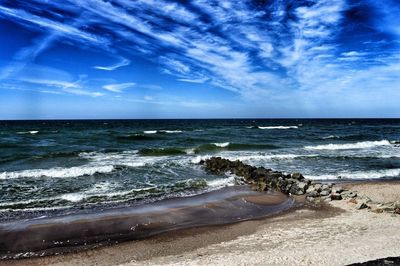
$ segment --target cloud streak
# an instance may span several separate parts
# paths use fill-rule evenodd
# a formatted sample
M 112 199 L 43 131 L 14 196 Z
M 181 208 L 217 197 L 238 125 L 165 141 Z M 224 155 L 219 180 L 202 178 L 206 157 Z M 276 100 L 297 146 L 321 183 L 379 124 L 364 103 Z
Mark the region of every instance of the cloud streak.
M 129 65 L 131 61 L 125 58 L 122 58 L 119 62 L 110 66 L 94 66 L 93 68 L 100 70 L 111 71 L 113 71 L 121 67 L 127 66 Z
M 58 41 L 65 40 L 76 47 L 92 47 L 101 53 L 121 60 L 113 65 L 91 65 L 91 69 L 102 70 L 104 75 L 119 74 L 116 70 L 122 67 L 137 69 L 136 58 L 156 66 L 152 75 L 163 82 L 166 75 L 171 81 L 170 87 L 179 86 L 182 81 L 186 86 L 204 84 L 217 90 L 225 90 L 226 95 L 239 98 L 243 103 L 251 103 L 254 108 L 266 109 L 265 99 L 277 106 L 288 103 L 306 112 L 319 109 L 323 101 L 335 110 L 345 98 L 349 105 L 344 108 L 366 108 L 367 100 L 379 91 L 399 95 L 394 90 L 400 83 L 400 76 L 398 71 L 400 46 L 400 31 L 397 13 L 400 9 L 400 4 L 392 0 L 383 3 L 375 1 L 319 0 L 292 1 L 286 0 L 258 1 L 241 1 L 193 0 L 189 1 L 121 0 L 108 1 L 96 0 L 39 1 L 33 0 L 28 4 L 18 1 L 13 5 L 0 4 L 0 16 L 12 20 L 24 26 L 44 33 L 35 45 L 21 50 L 15 57 L 16 64 L 3 70 L 3 79 L 12 76 L 24 66 L 21 62 L 33 62 L 36 56 L 28 57 L 23 54 L 39 54 Z M 106 83 L 98 87 L 114 93 L 120 93 L 136 83 Z M 353 102 L 348 99 L 357 95 L 363 95 L 364 102 Z M 83 89 L 79 86 L 68 89 Z

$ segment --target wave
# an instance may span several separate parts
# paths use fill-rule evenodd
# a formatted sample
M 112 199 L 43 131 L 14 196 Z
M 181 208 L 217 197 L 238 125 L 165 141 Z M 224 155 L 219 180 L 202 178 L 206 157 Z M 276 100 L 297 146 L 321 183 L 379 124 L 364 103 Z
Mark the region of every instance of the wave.
M 223 143 L 211 143 L 214 145 L 218 147 L 227 147 L 231 144 L 229 142 L 225 142 Z
M 164 133 L 170 134 L 181 133 L 184 131 L 180 130 L 147 130 L 142 132 L 145 134 L 158 134 L 156 133 L 162 134 L 166 134 Z
M 312 146 L 305 146 L 304 148 L 308 150 L 337 150 L 356 149 L 360 149 L 371 148 L 381 146 L 388 146 L 393 145 L 387 140 L 382 140 L 380 141 L 369 141 L 352 143 L 340 144 L 331 144 Z
M 83 176 L 90 176 L 95 174 L 104 173 L 109 173 L 115 170 L 114 165 L 107 165 L 103 166 L 79 166 L 67 168 L 58 167 L 54 168 L 46 169 L 34 169 L 0 173 L 0 179 L 25 178 L 51 177 L 58 178 L 78 177 Z
M 215 143 L 205 144 L 201 145 L 196 148 L 194 148 L 194 153 L 200 153 L 216 151 L 225 151 L 223 150 L 232 151 L 239 151 L 263 149 L 275 149 L 279 148 L 279 146 L 270 144 L 248 144 L 232 143 L 227 142 L 223 143 Z
M 146 130 L 148 131 L 143 131 L 144 134 L 155 134 L 159 131 L 155 130 Z
M 299 127 L 297 126 L 259 126 L 256 128 L 264 130 L 267 129 L 296 129 Z
M 188 153 L 184 150 L 177 148 L 145 148 L 147 149 L 143 149 L 139 150 L 139 154 L 145 156 L 159 156 L 178 155 L 183 155 Z
M 212 189 L 217 189 L 222 188 L 227 186 L 231 186 L 235 185 L 235 182 L 237 177 L 234 175 L 228 175 L 228 177 L 226 178 L 221 178 L 210 180 L 207 181 L 207 186 Z
M 25 131 L 17 132 L 17 134 L 38 134 L 39 132 L 40 131 L 33 130 L 31 131 Z
M 368 171 L 346 172 L 340 172 L 336 174 L 318 175 L 305 175 L 306 178 L 319 180 L 332 179 L 374 179 L 389 178 L 400 177 L 400 168 L 395 168 L 397 169 L 387 169 Z
M 133 134 L 131 135 L 127 135 L 117 136 L 115 137 L 119 140 L 125 141 L 136 140 L 155 140 L 159 139 L 158 137 L 146 135 L 140 134 Z M 149 132 L 148 134 L 150 134 Z
M 351 134 L 349 135 L 331 135 L 322 137 L 322 139 L 327 140 L 333 139 L 338 140 L 364 140 L 373 139 L 377 137 L 373 135 L 361 134 Z

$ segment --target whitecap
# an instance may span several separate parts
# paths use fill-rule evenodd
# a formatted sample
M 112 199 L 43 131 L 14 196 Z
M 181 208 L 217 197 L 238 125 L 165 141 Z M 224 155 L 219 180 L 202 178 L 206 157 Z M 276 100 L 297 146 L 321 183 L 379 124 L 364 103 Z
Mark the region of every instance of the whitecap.
M 161 132 L 172 134 L 177 133 L 181 133 L 184 131 L 180 130 L 162 130 Z
M 348 179 L 376 179 L 388 177 L 399 177 L 400 175 L 400 168 L 395 168 L 397 169 L 388 169 L 376 170 L 366 171 L 344 172 L 339 172 L 335 174 L 315 175 L 304 175 L 306 178 L 311 179 L 325 180 L 330 179 L 338 179 L 338 177 Z
M 149 130 L 147 131 L 143 131 L 144 134 L 155 134 L 159 131 L 155 130 Z
M 259 129 L 264 129 L 262 130 L 269 129 L 296 129 L 299 127 L 297 126 L 264 126 L 264 127 L 262 126 L 258 126 Z
M 36 134 L 40 132 L 38 131 L 33 130 L 31 131 L 25 131 L 17 132 L 17 134 Z
M 216 189 L 228 186 L 232 186 L 235 185 L 235 181 L 237 177 L 234 175 L 228 175 L 228 177 L 224 178 L 220 178 L 212 180 L 208 180 L 207 183 L 207 185 L 209 188 Z
M 231 144 L 229 142 L 226 142 L 222 143 L 214 143 L 212 144 L 218 147 L 227 147 Z
M 0 179 L 21 178 L 29 177 L 27 178 L 46 177 L 63 178 L 84 176 L 93 175 L 97 173 L 108 173 L 114 171 L 114 165 L 95 166 L 91 166 L 85 165 L 87 166 L 79 166 L 67 168 L 58 167 L 47 169 L 33 169 L 17 171 L 8 172 L 4 172 L 0 173 Z
M 387 140 L 382 140 L 380 141 L 367 141 L 354 143 L 338 144 L 328 144 L 324 145 L 308 146 L 303 147 L 308 150 L 337 150 L 356 149 L 360 149 L 371 148 L 381 146 L 387 146 L 392 144 Z

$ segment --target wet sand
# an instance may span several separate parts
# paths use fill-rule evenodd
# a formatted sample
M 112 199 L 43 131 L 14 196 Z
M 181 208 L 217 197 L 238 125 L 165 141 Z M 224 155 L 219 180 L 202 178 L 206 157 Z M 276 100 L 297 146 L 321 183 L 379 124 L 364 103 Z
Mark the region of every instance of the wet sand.
M 134 207 L 114 209 L 86 214 L 79 214 L 17 221 L 0 224 L 0 258 L 16 258 L 49 255 L 85 249 L 100 245 L 107 245 L 124 241 L 141 239 L 162 233 L 188 228 L 215 225 L 229 224 L 241 221 L 259 218 L 278 213 L 288 209 L 293 206 L 294 200 L 281 193 L 275 192 L 269 193 L 252 191 L 248 186 L 234 186 L 190 197 L 170 199 Z
M 229 225 L 195 228 L 168 232 L 144 240 L 127 242 L 116 245 L 56 256 L 13 261 L 2 261 L 4 265 L 164 265 L 343 265 L 387 257 L 400 256 L 400 216 L 387 213 L 374 213 L 367 210 L 355 210 L 355 204 L 345 200 L 333 202 L 316 208 L 305 206 L 299 206 L 285 212 L 262 219 L 246 221 Z M 343 185 L 358 191 L 358 193 L 372 197 L 380 195 L 387 201 L 395 201 L 400 193 L 400 181 L 387 183 L 380 182 L 347 184 Z

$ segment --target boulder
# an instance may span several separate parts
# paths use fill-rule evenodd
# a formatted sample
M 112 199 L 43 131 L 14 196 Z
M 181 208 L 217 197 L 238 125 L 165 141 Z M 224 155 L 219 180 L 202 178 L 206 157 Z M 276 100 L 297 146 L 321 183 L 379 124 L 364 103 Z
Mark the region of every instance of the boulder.
M 322 190 L 320 193 L 321 197 L 329 196 L 330 195 L 330 191 L 326 190 Z
M 369 207 L 366 203 L 362 202 L 361 202 L 357 204 L 355 208 L 358 210 L 364 209 Z
M 319 193 L 315 190 L 307 190 L 306 193 L 307 196 L 310 197 L 318 197 L 319 195 Z
M 339 194 L 343 192 L 344 191 L 342 187 L 338 186 L 333 186 L 332 191 L 332 193 L 339 193 Z
M 304 178 L 305 177 L 301 174 L 297 172 L 296 173 L 292 173 L 291 176 L 293 178 L 299 180 L 303 180 Z
M 342 200 L 342 198 L 341 194 L 337 193 L 332 193 L 330 197 L 331 197 L 332 200 Z
M 346 199 L 350 198 L 354 198 L 357 197 L 357 193 L 356 193 L 352 191 L 345 191 L 341 193 L 342 198 Z

